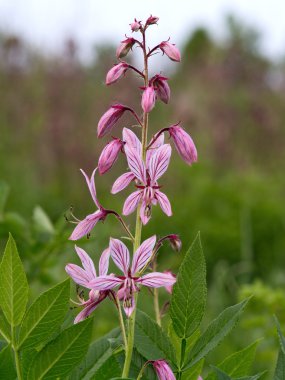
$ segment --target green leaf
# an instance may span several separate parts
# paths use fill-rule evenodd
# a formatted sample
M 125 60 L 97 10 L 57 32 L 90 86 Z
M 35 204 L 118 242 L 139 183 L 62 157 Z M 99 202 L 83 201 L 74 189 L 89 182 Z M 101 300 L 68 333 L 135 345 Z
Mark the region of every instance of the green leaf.
M 21 321 L 25 312 L 26 307 L 28 300 L 28 295 L 29 289 L 24 269 L 17 250 L 15 242 L 10 234 L 0 266 L 0 305 L 7 320 L 11 325 L 17 326 Z
M 279 352 L 276 366 L 273 380 L 285 380 L 285 355 L 283 351 L 281 349 Z
M 96 373 L 112 355 L 113 351 L 110 340 L 114 338 L 118 338 L 120 335 L 120 329 L 116 328 L 106 335 L 100 339 L 91 344 L 86 355 L 83 360 L 73 372 L 70 376 L 70 380 L 77 380 L 79 379 L 84 380 L 88 380 L 93 379 Z M 111 376 L 117 376 L 116 375 Z
M 156 322 L 151 319 L 148 315 L 141 311 L 137 310 L 136 322 L 135 331 L 135 345 L 140 354 L 149 360 L 155 360 L 163 358 L 169 361 L 176 365 L 176 358 L 174 348 L 169 338 L 166 334 Z
M 8 346 L 7 346 L 1 350 L 0 355 L 0 379 L 7 380 L 13 380 L 17 378 L 14 362 L 13 353 L 11 348 L 9 344 Z
M 70 289 L 70 280 L 68 279 L 40 295 L 30 307 L 23 319 L 20 330 L 18 347 L 25 348 L 35 346 L 41 342 L 45 341 L 61 324 L 63 322 L 69 307 Z
M 10 343 L 11 339 L 11 327 L 8 322 L 4 315 L 0 311 L 0 333 L 5 340 L 9 343 Z
M 200 239 L 200 235 L 199 233 L 187 253 L 181 265 L 178 273 L 177 280 L 173 288 L 173 293 L 171 299 L 170 314 L 175 332 L 181 339 L 190 337 L 199 326 L 203 317 L 205 309 L 207 288 L 206 287 L 206 268 Z
M 54 340 L 45 346 L 36 357 L 30 369 L 28 376 L 28 380 L 39 380 L 46 379 L 53 380 L 59 378 L 65 378 L 82 359 L 86 354 L 92 334 L 92 328 L 93 320 L 89 319 L 77 324 L 76 324 L 65 330 Z
M 114 377 L 115 376 L 120 376 L 122 371 L 119 363 L 116 357 L 114 355 L 110 357 L 109 357 L 89 380 L 108 380 Z
M 228 374 L 233 377 L 240 377 L 248 375 L 255 356 L 256 349 L 258 341 L 235 353 L 226 358 L 223 362 L 218 365 L 217 367 Z M 216 373 L 212 373 L 207 376 L 206 380 L 213 380 L 217 379 Z
M 182 380 L 198 380 L 199 376 L 201 375 L 204 363 L 204 359 L 203 359 L 198 362 L 192 367 L 182 373 Z
M 285 338 L 282 333 L 280 324 L 276 316 L 275 317 L 275 323 L 276 321 L 278 335 L 281 349 L 284 354 L 285 354 Z
M 235 326 L 249 299 L 246 299 L 240 303 L 233 306 L 229 307 L 222 312 L 215 320 L 213 320 L 206 330 L 200 337 L 195 344 L 193 348 L 190 353 L 190 358 L 187 365 L 183 369 L 187 369 L 191 367 L 203 358 L 221 342 L 224 338 Z
M 0 220 L 4 211 L 4 209 L 9 193 L 9 187 L 6 182 L 2 181 L 0 181 Z
M 220 380 L 233 380 L 234 378 L 230 376 L 223 371 L 218 368 L 217 368 L 213 366 L 212 368 L 214 369 L 217 375 L 217 379 Z M 243 377 L 235 378 L 235 380 L 257 380 L 265 373 L 264 372 L 251 376 L 247 376 Z

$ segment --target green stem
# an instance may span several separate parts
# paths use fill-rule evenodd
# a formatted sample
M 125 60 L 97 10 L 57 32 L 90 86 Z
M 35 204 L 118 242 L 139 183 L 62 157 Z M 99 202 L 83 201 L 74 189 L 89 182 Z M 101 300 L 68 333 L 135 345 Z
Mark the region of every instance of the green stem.
M 16 346 L 15 330 L 13 325 L 11 325 L 11 339 L 12 347 L 14 352 L 16 368 L 17 378 L 18 380 L 22 380 L 22 376 L 20 362 L 20 358 L 18 349 Z
M 128 321 L 128 339 L 125 354 L 125 359 L 122 377 L 128 377 L 129 373 L 132 356 L 133 351 L 135 330 L 136 306 L 133 312 Z M 135 252 L 140 245 L 141 241 L 142 224 L 140 214 L 141 203 L 138 207 L 136 217 L 136 224 L 134 242 L 133 248 Z M 142 158 L 145 162 L 146 155 L 147 145 L 148 119 L 148 114 L 144 112 L 143 116 L 142 135 Z M 146 87 L 149 85 L 148 74 L 148 60 L 146 48 L 145 30 L 142 31 L 143 40 L 142 49 L 143 47 L 144 63 L 144 84 Z M 137 305 L 138 294 L 137 293 L 134 295 L 135 301 L 135 305 Z
M 154 309 L 155 313 L 156 321 L 159 326 L 161 326 L 161 319 L 159 303 L 159 296 L 158 289 L 156 288 L 154 288 Z M 156 260 L 154 260 L 153 265 L 153 270 L 155 273 L 156 269 Z
M 116 304 L 118 309 L 119 319 L 121 329 L 123 337 L 124 345 L 124 347 L 127 347 L 127 338 L 126 334 L 125 325 L 124 323 L 122 311 L 120 303 L 116 295 Z

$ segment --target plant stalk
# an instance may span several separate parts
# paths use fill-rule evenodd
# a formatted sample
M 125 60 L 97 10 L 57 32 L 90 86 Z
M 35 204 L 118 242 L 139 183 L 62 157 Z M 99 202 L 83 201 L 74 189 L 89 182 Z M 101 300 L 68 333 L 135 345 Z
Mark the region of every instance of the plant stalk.
M 14 352 L 16 369 L 17 377 L 18 380 L 22 380 L 22 374 L 21 370 L 19 353 L 18 349 L 16 345 L 15 330 L 13 325 L 11 325 L 11 339 L 12 347 Z
M 136 306 L 133 312 L 128 321 L 128 340 L 125 353 L 125 359 L 122 377 L 128 377 L 129 373 L 132 356 L 133 351 L 135 330 Z M 140 216 L 140 211 L 141 205 L 138 206 L 136 217 L 136 223 L 134 243 L 133 248 L 135 252 L 140 245 L 141 241 L 142 224 Z M 142 158 L 145 162 L 146 155 L 147 145 L 148 119 L 148 113 L 144 112 L 143 116 L 142 135 Z M 146 48 L 145 28 L 142 32 L 143 41 L 142 45 L 144 60 L 144 84 L 146 88 L 149 85 L 148 72 L 148 60 Z M 137 305 L 138 294 L 134 294 L 135 304 Z

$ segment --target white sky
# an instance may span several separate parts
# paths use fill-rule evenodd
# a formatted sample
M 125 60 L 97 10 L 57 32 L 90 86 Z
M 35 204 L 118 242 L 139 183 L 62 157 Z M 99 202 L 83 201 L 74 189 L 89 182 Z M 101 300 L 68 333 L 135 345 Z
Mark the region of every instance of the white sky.
M 93 45 L 106 39 L 118 43 L 123 38 L 125 33 L 129 33 L 128 25 L 134 17 L 144 19 L 152 14 L 160 17 L 159 27 L 153 34 L 153 43 L 171 36 L 171 40 L 179 45 L 192 29 L 199 25 L 205 25 L 215 37 L 222 38 L 224 30 L 224 16 L 229 13 L 235 14 L 242 20 L 260 30 L 263 38 L 263 46 L 266 52 L 274 57 L 285 56 L 285 0 L 147 0 L 11 0 L 0 0 L 0 29 L 5 31 L 21 33 L 24 38 L 47 51 L 55 51 L 62 47 L 63 40 L 72 35 L 81 44 L 83 56 L 88 56 Z

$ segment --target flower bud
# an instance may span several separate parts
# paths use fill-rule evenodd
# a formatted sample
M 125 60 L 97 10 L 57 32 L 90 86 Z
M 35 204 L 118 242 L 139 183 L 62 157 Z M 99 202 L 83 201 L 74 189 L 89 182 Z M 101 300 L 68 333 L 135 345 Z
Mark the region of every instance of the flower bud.
M 192 163 L 197 161 L 197 151 L 194 143 L 192 139 L 188 133 L 182 128 L 178 125 L 172 125 L 168 130 L 174 142 L 176 149 L 181 157 L 187 164 L 191 165 Z
M 127 55 L 129 51 L 133 46 L 136 42 L 137 41 L 133 38 L 130 37 L 125 40 L 121 42 L 121 43 L 117 49 L 116 54 L 117 58 L 122 58 Z
M 105 146 L 99 158 L 98 165 L 99 173 L 102 174 L 106 173 L 113 165 L 116 161 L 121 150 L 124 144 L 122 140 L 115 138 Z
M 146 26 L 153 25 L 153 24 L 157 24 L 157 23 L 159 19 L 158 17 L 154 16 L 151 15 L 146 21 Z
M 170 234 L 169 236 L 168 234 L 169 241 L 171 246 L 173 250 L 179 252 L 181 250 L 182 244 L 180 237 L 176 234 Z
M 124 75 L 127 70 L 129 66 L 126 62 L 122 62 L 118 64 L 117 64 L 110 69 L 107 74 L 106 79 L 106 85 L 110 85 L 116 82 Z
M 159 380 L 175 380 L 175 378 L 174 374 L 172 370 L 168 364 L 165 360 L 160 359 L 152 362 L 154 368 L 157 376 Z
M 181 61 L 181 57 L 180 53 L 178 49 L 175 45 L 170 43 L 167 41 L 162 41 L 159 46 L 163 53 L 165 53 L 170 59 L 174 61 L 179 62 Z
M 100 138 L 107 134 L 121 117 L 127 109 L 128 110 L 130 109 L 129 108 L 120 104 L 119 104 L 111 106 L 105 113 L 104 113 L 99 121 L 97 131 L 98 137 Z
M 155 104 L 156 96 L 153 86 L 149 86 L 145 88 L 144 87 L 144 91 L 142 97 L 141 105 L 144 112 L 149 113 L 153 108 Z
M 170 96 L 170 88 L 167 82 L 168 78 L 164 77 L 160 75 L 156 75 L 152 78 L 151 83 L 154 87 L 155 87 L 158 98 L 162 101 L 167 104 L 169 102 Z
M 136 32 L 139 31 L 139 30 L 141 26 L 141 22 L 136 20 L 135 18 L 134 21 L 134 22 L 130 24 L 132 32 Z

